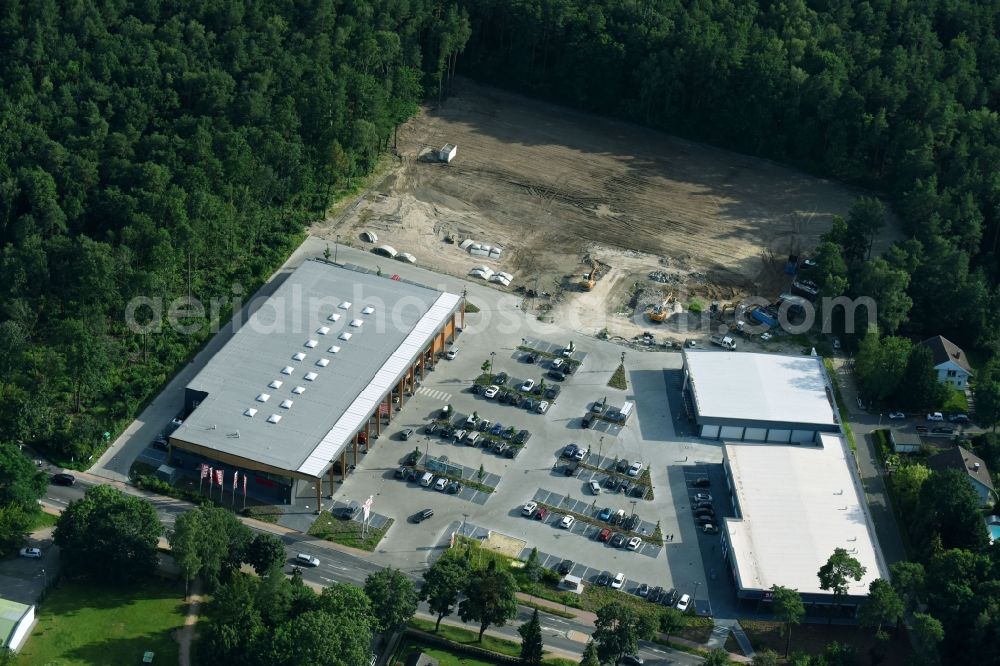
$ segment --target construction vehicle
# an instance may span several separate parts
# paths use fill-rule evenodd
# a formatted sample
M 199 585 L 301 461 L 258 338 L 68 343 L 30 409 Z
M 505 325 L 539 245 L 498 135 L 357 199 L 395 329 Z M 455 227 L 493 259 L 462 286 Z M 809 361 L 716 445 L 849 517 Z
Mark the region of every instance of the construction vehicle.
M 594 288 L 597 279 L 599 275 L 598 270 L 598 263 L 596 260 L 592 260 L 591 271 L 584 275 L 583 279 L 578 282 L 578 286 L 585 291 L 590 291 Z
M 671 292 L 660 304 L 654 306 L 646 313 L 651 322 L 662 323 L 668 317 L 677 311 L 677 303 L 672 304 L 673 296 Z
M 731 351 L 735 351 L 736 347 L 736 343 L 730 336 L 717 335 L 710 336 L 711 343 Z

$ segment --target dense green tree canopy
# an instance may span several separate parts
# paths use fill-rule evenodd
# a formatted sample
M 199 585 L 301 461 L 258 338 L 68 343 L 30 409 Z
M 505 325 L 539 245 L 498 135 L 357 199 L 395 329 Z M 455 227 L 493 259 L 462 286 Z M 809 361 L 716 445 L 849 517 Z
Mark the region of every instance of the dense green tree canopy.
M 134 497 L 108 485 L 90 487 L 82 499 L 72 502 L 58 519 L 53 539 L 62 551 L 61 561 L 69 573 L 86 575 L 111 582 L 125 583 L 151 575 L 157 567 L 157 545 L 163 529 L 153 505 L 145 499 Z

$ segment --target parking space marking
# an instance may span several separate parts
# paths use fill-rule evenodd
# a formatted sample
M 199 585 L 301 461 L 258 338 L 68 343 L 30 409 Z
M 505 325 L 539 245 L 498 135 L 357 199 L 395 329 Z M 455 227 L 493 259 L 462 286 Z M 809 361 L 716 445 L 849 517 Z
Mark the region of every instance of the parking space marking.
M 452 394 L 442 391 L 422 386 L 417 389 L 416 393 L 422 395 L 447 403 L 452 400 Z

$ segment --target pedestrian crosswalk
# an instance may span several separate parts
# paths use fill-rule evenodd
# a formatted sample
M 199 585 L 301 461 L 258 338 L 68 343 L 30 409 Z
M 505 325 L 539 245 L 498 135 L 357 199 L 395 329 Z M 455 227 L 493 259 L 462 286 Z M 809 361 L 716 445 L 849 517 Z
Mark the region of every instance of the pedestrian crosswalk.
M 442 391 L 422 386 L 417 389 L 417 394 L 423 395 L 433 399 L 439 400 L 443 402 L 449 402 L 452 398 L 452 394 Z

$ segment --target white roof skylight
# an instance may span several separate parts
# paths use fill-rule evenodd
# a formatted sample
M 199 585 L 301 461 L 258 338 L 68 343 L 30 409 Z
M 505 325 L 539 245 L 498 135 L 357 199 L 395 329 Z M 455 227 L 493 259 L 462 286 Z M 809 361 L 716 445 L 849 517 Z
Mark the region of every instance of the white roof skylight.
M 335 345 L 328 348 L 328 352 L 331 353 L 338 353 L 341 349 L 341 347 Z
M 268 401 L 270 397 L 270 394 L 265 393 L 261 393 L 257 395 L 256 400 L 263 403 Z
M 374 312 L 374 308 L 371 306 L 367 306 L 362 310 L 362 314 L 371 314 Z
M 337 313 L 333 313 L 328 316 L 328 320 L 334 322 L 338 321 L 340 319 L 341 315 Z
M 275 424 L 279 423 L 281 419 L 281 415 L 276 414 L 272 414 L 267 418 L 267 422 L 270 423 Z
M 290 375 L 294 372 L 294 368 L 291 366 L 285 366 L 281 371 L 281 373 L 286 375 Z
M 320 358 L 316 363 L 317 366 L 321 367 L 325 367 L 329 364 L 330 360 L 326 358 Z
M 308 381 L 314 381 L 318 376 L 318 374 L 314 372 L 307 372 L 305 375 L 305 379 Z
M 300 386 L 296 386 L 296 387 L 292 389 L 292 393 L 298 395 L 299 395 L 305 392 L 305 387 Z
M 353 327 L 358 328 L 362 326 L 363 324 L 363 320 L 359 319 L 355 319 L 350 322 L 350 326 Z
M 349 309 L 351 306 L 351 302 L 347 301 L 343 301 L 345 302 L 340 303 L 339 308 L 345 310 Z
M 280 404 L 281 408 L 288 409 L 290 409 L 293 404 L 293 401 L 289 399 L 284 399 Z
M 281 380 L 275 379 L 276 380 L 272 380 L 269 384 L 269 387 L 273 389 L 277 389 L 281 387 L 283 383 Z
M 351 339 L 352 335 L 351 333 L 345 331 L 341 333 L 338 337 L 342 340 L 347 341 Z
M 256 414 L 258 410 L 254 408 L 248 408 L 242 413 L 246 416 L 252 418 Z
M 318 328 L 316 332 L 321 335 L 325 335 L 329 333 L 330 329 L 329 327 L 325 326 L 320 326 L 322 327 Z
M 293 359 L 297 361 L 301 361 L 305 359 L 306 355 L 302 352 L 298 352 L 293 355 Z
M 303 345 L 309 348 L 314 348 L 318 345 L 318 341 L 314 339 L 310 339 Z

